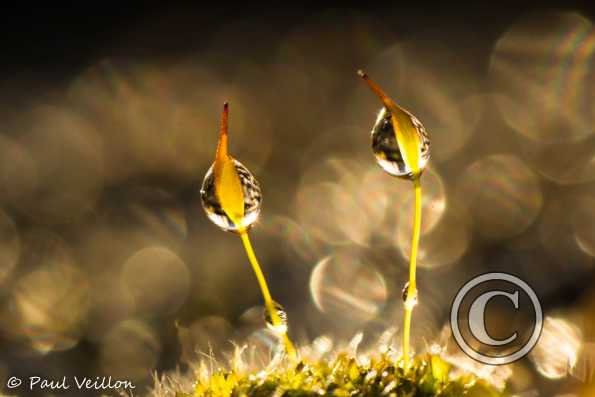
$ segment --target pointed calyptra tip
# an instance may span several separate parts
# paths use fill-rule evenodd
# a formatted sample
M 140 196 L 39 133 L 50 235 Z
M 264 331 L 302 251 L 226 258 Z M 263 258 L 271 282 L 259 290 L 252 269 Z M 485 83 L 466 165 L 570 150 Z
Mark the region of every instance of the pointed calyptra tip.
M 220 135 L 227 135 L 228 133 L 228 128 L 229 108 L 229 104 L 226 100 L 223 105 L 222 115 L 221 116 Z
M 222 110 L 220 126 L 218 147 L 217 148 L 216 159 L 220 159 L 226 157 L 228 154 L 228 147 L 227 149 L 228 143 L 227 141 L 228 131 L 229 105 L 227 101 L 223 105 L 223 110 Z
M 370 88 L 378 97 L 384 105 L 386 107 L 390 109 L 397 105 L 384 93 L 384 92 L 376 83 L 369 78 L 368 74 L 362 71 L 363 70 L 358 70 L 358 74 L 367 84 Z

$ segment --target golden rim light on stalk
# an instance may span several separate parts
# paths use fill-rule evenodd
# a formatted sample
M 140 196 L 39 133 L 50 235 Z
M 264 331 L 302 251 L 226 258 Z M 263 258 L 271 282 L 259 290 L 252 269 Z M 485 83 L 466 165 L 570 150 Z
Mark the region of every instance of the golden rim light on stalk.
M 287 329 L 286 316 L 281 306 L 273 300 L 264 275 L 255 254 L 248 235 L 248 229 L 255 221 L 258 214 L 261 200 L 258 183 L 246 168 L 228 153 L 228 129 L 229 107 L 227 101 L 223 106 L 219 136 L 219 140 L 213 165 L 205 177 L 201 190 L 201 195 L 203 207 L 209 218 L 211 220 L 224 230 L 239 234 L 256 277 L 264 300 L 267 314 L 265 318 L 268 326 L 283 340 L 287 354 L 291 357 L 295 357 L 296 353 L 292 343 L 286 334 Z M 248 211 L 255 215 L 246 220 Z
M 404 306 L 405 310 L 403 330 L 403 359 L 405 363 L 409 363 L 410 328 L 413 308 L 417 302 L 416 273 L 416 264 L 421 226 L 421 187 L 420 178 L 426 163 L 429 158 L 429 138 L 423 126 L 417 118 L 390 99 L 378 85 L 372 81 L 366 73 L 359 69 L 358 74 L 378 97 L 384 106 L 372 131 L 372 144 L 378 162 L 389 173 L 396 176 L 409 178 L 413 181 L 415 193 L 415 206 L 409 272 L 409 280 L 405 286 L 403 293 Z M 390 161 L 397 163 L 397 167 L 389 167 L 385 164 Z M 394 130 L 394 141 L 392 134 L 385 134 Z M 391 149 L 391 142 L 395 143 Z M 384 135 L 380 135 L 384 130 Z

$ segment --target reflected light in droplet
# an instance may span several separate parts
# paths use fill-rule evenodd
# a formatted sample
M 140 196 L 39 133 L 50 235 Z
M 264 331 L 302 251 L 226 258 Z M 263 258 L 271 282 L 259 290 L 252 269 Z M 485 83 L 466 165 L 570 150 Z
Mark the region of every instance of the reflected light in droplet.
M 482 235 L 493 238 L 504 238 L 520 234 L 534 222 L 543 204 L 542 192 L 538 180 L 532 171 L 518 157 L 502 154 L 489 156 L 477 161 L 469 166 L 462 175 L 458 186 L 459 190 L 459 199 L 462 204 L 468 206 L 472 215 L 478 231 Z
M 179 308 L 186 298 L 190 287 L 190 274 L 184 262 L 175 253 L 164 247 L 158 246 L 150 246 L 142 249 L 130 257 L 125 263 L 122 270 L 121 280 L 132 296 L 138 309 L 145 313 L 158 314 L 172 313 Z
M 384 171 L 393 176 L 408 180 L 411 180 L 413 174 L 408 162 L 404 161 L 404 157 L 401 149 L 397 141 L 395 131 L 396 126 L 393 122 L 393 118 L 392 114 L 387 107 L 382 107 L 377 116 L 371 132 L 371 146 L 377 163 Z M 417 165 L 420 171 L 426 170 L 425 169 L 431 153 L 430 149 L 431 143 L 429 135 L 419 120 L 414 115 L 410 114 L 407 116 L 415 125 L 414 131 L 419 142 L 420 152 Z
M 20 255 L 20 238 L 13 220 L 0 209 L 0 285 L 1 287 L 14 270 Z
M 551 141 L 560 140 L 571 140 L 583 137 L 592 133 L 595 122 L 595 112 L 592 106 L 595 92 L 591 83 L 594 79 L 592 64 L 595 46 L 595 33 L 592 22 L 575 12 L 536 15 L 516 24 L 498 40 L 492 55 L 490 66 L 490 74 L 499 93 L 497 104 L 506 122 L 519 133 L 535 140 Z
M 321 260 L 312 271 L 310 279 L 310 290 L 312 298 L 317 308 L 328 315 L 358 322 L 365 322 L 375 317 L 383 306 L 386 301 L 388 293 L 385 281 L 381 274 L 377 272 L 371 264 L 366 264 L 349 254 L 335 254 Z
M 541 337 L 529 356 L 535 365 L 538 372 L 546 378 L 555 379 L 559 379 L 565 377 L 571 368 L 576 364 L 579 350 L 581 346 L 582 335 L 579 329 L 567 320 L 560 318 L 547 316 L 544 321 Z
M 238 176 L 242 192 L 243 191 L 244 209 L 241 217 L 236 218 L 230 217 L 224 209 L 223 205 L 216 188 L 217 184 L 216 180 L 215 163 L 212 164 L 204 177 L 200 191 L 201 203 L 207 217 L 211 221 L 222 230 L 239 234 L 241 230 L 247 230 L 254 225 L 257 220 L 261 210 L 262 204 L 262 196 L 260 184 L 248 168 L 236 159 L 232 158 L 231 161 Z

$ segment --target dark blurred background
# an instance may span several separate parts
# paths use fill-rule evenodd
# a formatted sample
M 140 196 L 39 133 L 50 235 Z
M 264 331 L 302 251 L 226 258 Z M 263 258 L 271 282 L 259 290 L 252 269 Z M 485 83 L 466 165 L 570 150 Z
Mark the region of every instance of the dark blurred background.
M 238 7 L 232 4 L 160 3 L 4 8 L 0 23 L 0 392 L 19 395 L 40 393 L 3 389 L 9 377 L 109 376 L 133 381 L 140 395 L 152 384 L 152 374 L 186 368 L 206 351 L 222 361 L 236 344 L 250 342 L 252 365 L 264 361 L 275 339 L 262 328 L 261 297 L 238 237 L 218 230 L 204 215 L 198 196 L 201 181 L 214 156 L 221 103 L 229 99 L 231 152 L 261 181 L 264 197 L 261 219 L 250 235 L 274 294 L 289 312 L 290 334 L 301 345 L 327 351 L 364 330 L 364 346 L 382 338 L 398 340 L 401 317 L 400 292 L 407 274 L 412 198 L 411 184 L 388 177 L 374 162 L 368 134 L 381 105 L 354 74 L 363 67 L 397 102 L 415 113 L 432 135 L 432 159 L 424 177 L 424 220 L 419 264 L 420 302 L 413 317 L 416 349 L 438 342 L 448 322 L 449 303 L 464 282 L 483 271 L 508 271 L 530 282 L 542 299 L 546 316 L 543 338 L 530 357 L 505 369 L 468 367 L 497 382 L 507 379 L 517 396 L 572 396 L 588 384 L 594 363 L 595 151 L 595 50 L 594 9 L 585 2 L 499 2 L 495 5 L 394 2 L 335 6 L 329 3 L 279 4 Z

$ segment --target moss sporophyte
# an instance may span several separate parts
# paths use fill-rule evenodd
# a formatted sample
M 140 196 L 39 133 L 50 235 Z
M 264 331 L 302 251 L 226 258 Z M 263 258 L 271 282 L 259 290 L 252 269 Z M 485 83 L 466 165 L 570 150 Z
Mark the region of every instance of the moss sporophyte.
M 247 168 L 228 153 L 228 132 L 229 105 L 225 102 L 222 112 L 219 139 L 214 162 L 208 171 L 204 179 L 201 190 L 202 205 L 209 219 L 223 230 L 233 232 L 239 235 L 243 244 L 249 260 L 259 284 L 266 308 L 265 318 L 268 325 L 283 342 L 288 356 L 295 358 L 296 354 L 295 349 L 287 334 L 287 317 L 281 305 L 273 301 L 271 294 L 248 235 L 248 231 L 257 219 L 261 208 L 262 197 L 259 184 Z
M 416 263 L 421 227 L 421 176 L 430 156 L 430 141 L 429 136 L 420 121 L 410 113 L 398 105 L 384 93 L 382 89 L 370 79 L 368 75 L 362 71 L 357 72 L 379 98 L 383 105 L 372 131 L 372 147 L 378 163 L 387 173 L 395 176 L 412 180 L 414 185 L 415 199 L 413 226 L 409 271 L 409 278 L 403 294 L 405 311 L 404 316 L 402 348 L 403 352 L 403 360 L 407 364 L 409 360 L 410 329 L 413 309 L 417 302 L 418 293 L 416 286 Z
M 428 134 L 419 120 L 392 100 L 363 71 L 357 72 L 380 100 L 383 106 L 372 129 L 372 148 L 378 164 L 389 174 L 412 181 L 415 194 L 415 206 L 408 280 L 403 290 L 404 318 L 402 334 L 402 353 L 385 346 L 362 359 L 357 353 L 357 347 L 362 338 L 356 338 L 351 349 L 344 350 L 338 349 L 330 354 L 314 358 L 305 354 L 308 346 L 296 351 L 287 334 L 288 327 L 287 316 L 282 306 L 273 300 L 247 232 L 257 219 L 260 212 L 262 198 L 259 184 L 247 168 L 228 154 L 228 125 L 229 105 L 224 103 L 215 161 L 208 171 L 202 184 L 201 195 L 203 207 L 209 219 L 223 230 L 235 233 L 240 236 L 261 290 L 266 310 L 264 318 L 267 325 L 283 343 L 284 351 L 273 355 L 270 363 L 259 371 L 247 370 L 242 357 L 244 348 L 237 347 L 234 357 L 223 369 L 208 369 L 203 361 L 194 373 L 193 391 L 188 394 L 177 392 L 178 396 L 208 396 L 212 397 L 251 396 L 312 396 L 321 395 L 344 396 L 388 396 L 495 397 L 503 395 L 487 382 L 470 374 L 454 374 L 450 364 L 437 352 L 419 354 L 413 358 L 410 353 L 410 332 L 413 309 L 417 303 L 416 262 L 421 226 L 421 177 L 430 155 Z

